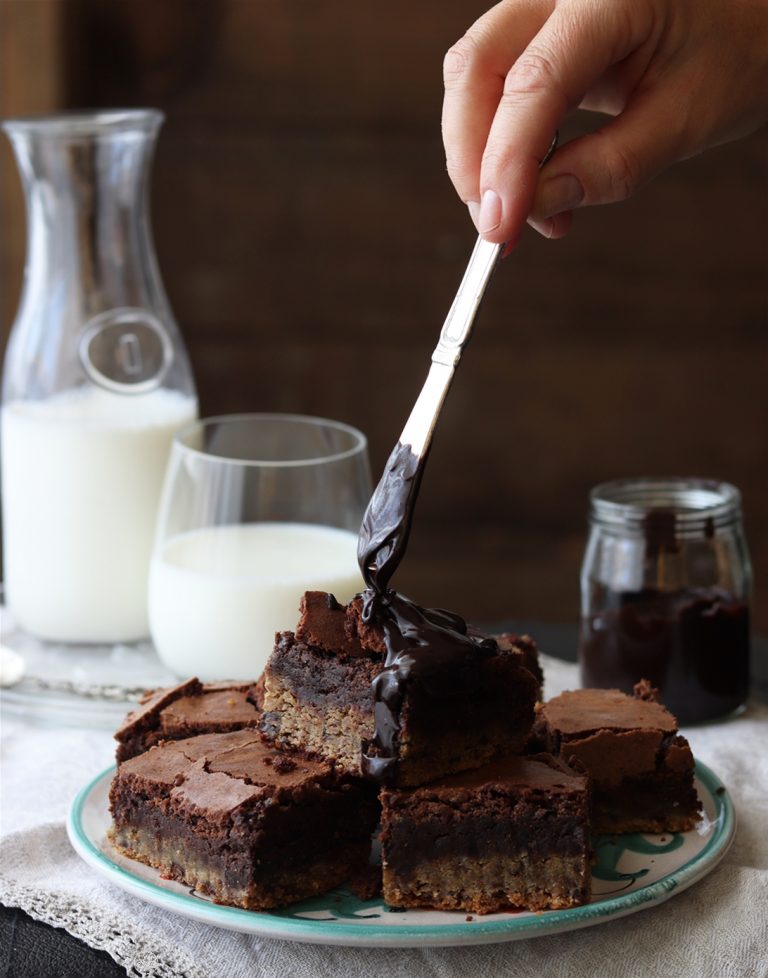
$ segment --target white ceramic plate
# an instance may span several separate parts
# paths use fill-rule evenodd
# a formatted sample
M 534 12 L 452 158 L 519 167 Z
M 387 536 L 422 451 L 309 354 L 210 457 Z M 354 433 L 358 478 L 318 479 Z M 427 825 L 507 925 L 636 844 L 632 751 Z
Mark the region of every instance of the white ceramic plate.
M 116 852 L 105 836 L 109 825 L 108 792 L 114 769 L 105 771 L 79 793 L 71 808 L 66 828 L 75 851 L 92 867 L 116 885 L 143 900 L 192 919 L 241 932 L 305 942 L 342 945 L 407 947 L 464 945 L 508 941 L 581 928 L 635 912 L 664 901 L 702 878 L 715 867 L 729 849 L 735 833 L 735 813 L 726 789 L 707 767 L 697 762 L 695 783 L 704 807 L 704 818 L 697 829 L 683 834 L 599 836 L 593 840 L 598 858 L 593 868 L 593 896 L 590 904 L 566 910 L 470 915 L 460 912 L 397 910 L 386 906 L 381 900 L 361 901 L 344 889 L 334 890 L 320 897 L 271 912 L 254 912 L 215 904 L 181 884 L 162 879 L 157 871 Z

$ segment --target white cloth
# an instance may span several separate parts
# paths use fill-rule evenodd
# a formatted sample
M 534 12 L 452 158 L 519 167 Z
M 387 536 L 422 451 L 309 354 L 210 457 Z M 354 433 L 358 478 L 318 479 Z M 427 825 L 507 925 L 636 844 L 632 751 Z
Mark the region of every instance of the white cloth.
M 36 726 L 5 716 L 2 723 L 0 822 L 0 902 L 60 928 L 107 952 L 137 978 L 401 978 L 501 978 L 508 975 L 517 978 L 599 978 L 647 976 L 677 978 L 768 978 L 768 707 L 752 704 L 745 714 L 731 721 L 685 730 L 695 754 L 718 774 L 730 791 L 739 817 L 736 842 L 721 864 L 705 878 L 662 905 L 578 931 L 506 943 L 465 948 L 375 949 L 315 946 L 242 935 L 200 924 L 148 905 L 110 885 L 79 860 L 67 841 L 64 825 L 66 811 L 78 790 L 112 762 L 114 745 L 108 733 Z M 544 657 L 547 697 L 578 685 L 575 666 Z

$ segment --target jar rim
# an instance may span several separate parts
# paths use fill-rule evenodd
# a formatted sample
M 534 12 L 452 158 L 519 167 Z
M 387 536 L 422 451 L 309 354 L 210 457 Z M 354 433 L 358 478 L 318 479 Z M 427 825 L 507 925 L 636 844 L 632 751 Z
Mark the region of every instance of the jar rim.
M 592 516 L 602 522 L 628 524 L 642 523 L 650 512 L 665 512 L 674 515 L 677 525 L 693 528 L 710 521 L 715 525 L 731 522 L 740 515 L 741 495 L 736 486 L 722 481 L 702 478 L 666 476 L 617 479 L 599 484 L 592 489 L 589 496 Z

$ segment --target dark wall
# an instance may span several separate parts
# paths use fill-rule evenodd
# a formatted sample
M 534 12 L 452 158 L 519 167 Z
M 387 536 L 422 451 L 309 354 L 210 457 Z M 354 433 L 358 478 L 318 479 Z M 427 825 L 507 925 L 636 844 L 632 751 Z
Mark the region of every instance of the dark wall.
M 349 421 L 368 432 L 376 475 L 407 417 L 475 236 L 445 174 L 439 130 L 442 54 L 484 8 L 484 3 L 395 0 L 385 4 L 339 0 L 112 1 L 72 0 L 61 22 L 62 106 L 156 105 L 168 113 L 154 169 L 153 207 L 156 242 L 166 285 L 190 349 L 206 414 L 244 410 L 307 412 Z M 575 618 L 588 489 L 598 481 L 618 476 L 678 473 L 726 478 L 742 487 L 757 580 L 756 624 L 768 628 L 768 330 L 764 229 L 768 220 L 765 174 L 766 131 L 673 168 L 626 204 L 580 213 L 570 238 L 548 243 L 530 231 L 496 275 L 438 432 L 417 515 L 413 544 L 397 584 L 416 598 L 460 610 L 476 620 L 513 617 Z M 19 261 L 4 263 L 10 289 L 18 288 Z M 595 122 L 574 119 L 565 136 Z M 15 180 L 6 154 L 3 180 Z

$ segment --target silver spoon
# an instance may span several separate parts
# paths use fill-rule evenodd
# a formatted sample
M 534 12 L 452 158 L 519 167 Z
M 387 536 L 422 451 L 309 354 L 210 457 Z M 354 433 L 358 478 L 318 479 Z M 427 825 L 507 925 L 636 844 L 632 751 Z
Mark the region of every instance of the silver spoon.
M 490 243 L 478 237 L 460 286 L 442 328 L 437 346 L 432 354 L 429 373 L 381 478 L 370 500 L 363 519 L 358 544 L 358 560 L 366 585 L 379 593 L 385 590 L 405 551 L 419 487 L 437 422 L 463 351 L 470 336 L 478 310 L 492 274 L 506 245 Z M 544 165 L 555 150 L 558 137 L 556 133 L 540 166 Z

